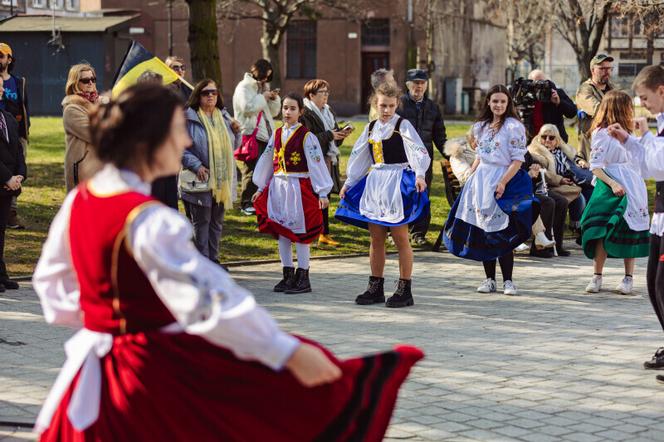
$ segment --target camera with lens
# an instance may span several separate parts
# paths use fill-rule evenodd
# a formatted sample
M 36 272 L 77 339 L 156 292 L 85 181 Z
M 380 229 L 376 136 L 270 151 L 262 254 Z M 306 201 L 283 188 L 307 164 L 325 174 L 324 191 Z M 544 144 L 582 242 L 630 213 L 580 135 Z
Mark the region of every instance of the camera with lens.
M 522 121 L 527 129 L 529 141 L 533 134 L 532 115 L 536 102 L 551 103 L 552 93 L 556 85 L 551 80 L 534 80 L 519 78 L 510 86 L 510 92 L 516 109 Z

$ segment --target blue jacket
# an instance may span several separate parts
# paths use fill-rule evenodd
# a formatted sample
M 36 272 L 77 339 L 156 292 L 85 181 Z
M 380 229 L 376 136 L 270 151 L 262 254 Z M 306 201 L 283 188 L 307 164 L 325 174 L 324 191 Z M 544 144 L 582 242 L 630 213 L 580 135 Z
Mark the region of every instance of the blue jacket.
M 186 108 L 185 113 L 187 128 L 192 141 L 192 146 L 185 150 L 182 159 L 182 167 L 190 170 L 196 174 L 202 165 L 209 169 L 209 149 L 206 131 L 204 125 L 200 120 L 196 110 L 190 108 Z M 182 200 L 190 203 L 207 207 L 211 207 L 212 203 L 212 199 L 211 192 L 191 193 L 181 191 Z M 231 125 L 231 117 L 225 109 L 222 112 L 231 141 L 232 148 L 235 149 L 239 144 L 241 137 L 235 135 L 232 130 Z

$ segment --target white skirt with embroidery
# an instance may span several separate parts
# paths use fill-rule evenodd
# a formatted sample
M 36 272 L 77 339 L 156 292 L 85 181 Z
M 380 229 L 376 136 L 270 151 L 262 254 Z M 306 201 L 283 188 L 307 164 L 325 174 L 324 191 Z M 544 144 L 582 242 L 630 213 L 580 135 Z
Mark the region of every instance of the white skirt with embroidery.
M 486 232 L 495 232 L 503 230 L 509 226 L 509 218 L 500 208 L 495 197 L 495 189 L 508 167 L 485 163 L 480 163 L 477 169 L 468 179 L 462 190 L 456 217 L 467 223 L 477 227 Z
M 267 200 L 268 216 L 270 219 L 297 234 L 302 234 L 306 233 L 306 229 L 300 184 L 299 178 L 308 177 L 308 174 L 289 174 L 288 176 L 281 174 L 275 174 L 269 186 L 268 201 Z
M 360 213 L 364 216 L 372 220 L 390 223 L 400 223 L 404 218 L 404 207 L 401 190 L 401 184 L 403 171 L 408 164 L 382 164 L 373 165 L 367 176 L 366 183 L 360 202 Z
M 627 198 L 627 206 L 623 217 L 631 230 L 636 231 L 648 230 L 650 226 L 647 189 L 643 178 L 637 173 L 633 169 L 629 164 L 614 163 L 607 166 L 604 169 L 608 175 L 614 179 L 624 188 Z

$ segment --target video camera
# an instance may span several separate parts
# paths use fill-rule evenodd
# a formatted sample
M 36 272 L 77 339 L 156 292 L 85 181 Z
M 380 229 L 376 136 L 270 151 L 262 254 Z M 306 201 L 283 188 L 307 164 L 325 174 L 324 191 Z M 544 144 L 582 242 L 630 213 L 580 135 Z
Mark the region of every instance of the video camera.
M 527 130 L 529 142 L 533 135 L 533 130 L 532 115 L 536 102 L 550 103 L 555 84 L 549 80 L 531 80 L 522 78 L 518 78 L 509 88 L 516 109 Z

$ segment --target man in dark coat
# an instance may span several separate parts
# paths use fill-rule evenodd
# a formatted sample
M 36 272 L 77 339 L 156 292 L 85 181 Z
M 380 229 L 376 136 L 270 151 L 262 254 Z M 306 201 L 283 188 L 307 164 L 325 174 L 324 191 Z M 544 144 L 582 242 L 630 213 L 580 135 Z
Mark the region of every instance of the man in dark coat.
M 12 113 L 0 109 L 0 293 L 8 289 L 17 289 L 18 285 L 15 281 L 11 281 L 8 276 L 4 259 L 4 251 L 5 233 L 10 213 L 12 199 L 20 193 L 22 184 L 27 175 L 27 170 L 20 138 L 19 124 Z M 4 100 L 4 80 L 0 75 L 0 101 Z
M 555 124 L 563 140 L 568 144 L 568 136 L 564 124 L 564 118 L 574 118 L 577 113 L 577 107 L 563 89 L 555 87 L 552 89 L 551 102 L 547 103 L 536 101 L 533 113 L 533 133 L 529 136 L 534 138 L 543 124 Z M 537 69 L 530 72 L 529 77 L 530 80 L 538 81 L 547 80 L 543 71 Z
M 427 97 L 428 75 L 426 71 L 419 69 L 411 69 L 407 73 L 406 84 L 408 91 L 402 98 L 397 113 L 412 124 L 425 145 L 432 160 L 434 155 L 433 149 L 434 145 L 444 157 L 443 151 L 446 138 L 446 130 L 439 106 L 432 100 Z M 421 246 L 426 243 L 425 237 L 430 225 L 431 218 L 430 211 L 427 216 L 420 219 L 411 226 L 411 239 L 414 245 Z M 425 176 L 427 188 L 430 189 L 433 176 L 433 160 Z

